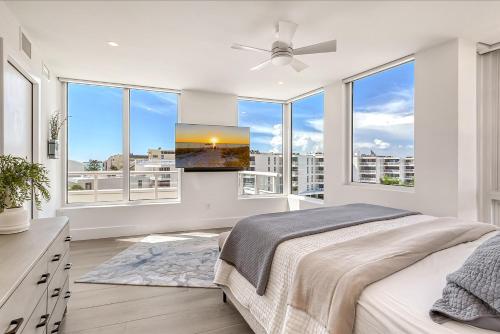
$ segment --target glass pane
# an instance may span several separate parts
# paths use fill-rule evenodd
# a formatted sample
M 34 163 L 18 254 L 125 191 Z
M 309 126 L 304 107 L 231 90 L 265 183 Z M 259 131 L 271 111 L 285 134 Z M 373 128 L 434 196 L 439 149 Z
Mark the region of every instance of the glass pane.
M 239 126 L 246 127 L 250 127 L 250 169 L 239 173 L 239 195 L 260 195 L 279 194 L 283 192 L 283 153 L 282 140 L 283 106 L 279 103 L 261 102 L 245 100 L 238 101 L 239 122 Z
M 68 106 L 68 156 L 67 199 L 68 203 L 118 201 L 123 200 L 123 175 L 122 170 L 123 164 L 122 151 L 122 122 L 123 90 L 119 88 L 69 83 L 67 92 Z
M 402 186 L 414 186 L 415 179 L 414 170 L 414 62 L 409 62 L 352 82 L 352 92 L 353 114 L 352 181 L 356 182 Z
M 297 101 L 292 102 L 292 140 L 291 183 L 291 193 L 318 199 L 324 199 L 324 165 L 323 142 L 323 124 L 324 102 L 324 93 L 322 92 Z
M 130 200 L 176 199 L 178 195 L 179 172 L 175 167 L 175 124 L 177 120 L 177 94 L 163 92 L 140 90 L 130 90 Z

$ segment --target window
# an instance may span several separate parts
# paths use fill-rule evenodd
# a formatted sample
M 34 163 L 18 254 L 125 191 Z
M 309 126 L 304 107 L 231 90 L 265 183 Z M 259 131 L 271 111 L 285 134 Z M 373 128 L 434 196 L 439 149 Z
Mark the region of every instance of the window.
M 248 170 L 239 173 L 239 194 L 244 196 L 281 194 L 283 191 L 283 173 L 282 169 L 283 151 L 282 140 L 283 106 L 279 103 L 263 102 L 247 100 L 239 100 L 238 104 L 239 126 L 250 128 L 250 133 L 251 157 L 252 167 Z M 273 161 L 278 161 L 278 169 L 271 173 L 271 165 Z
M 162 92 L 72 83 L 67 84 L 68 141 L 67 182 L 67 203 L 108 202 L 129 200 L 174 199 L 178 197 L 178 173 L 174 167 L 173 156 L 174 129 L 177 118 L 177 94 Z M 129 128 L 123 129 L 125 123 L 129 123 Z
M 123 90 L 119 88 L 78 84 L 70 83 L 67 91 L 68 107 L 68 124 L 67 199 L 68 203 L 81 202 L 103 202 L 123 200 L 123 159 L 121 159 L 123 148 L 122 116 L 123 104 Z
M 130 96 L 130 200 L 165 199 L 177 199 L 178 187 L 177 183 L 178 177 L 178 172 L 175 168 L 175 124 L 177 120 L 177 94 L 153 91 L 130 89 Z
M 324 199 L 324 181 L 319 178 L 315 179 L 313 175 L 323 175 L 323 171 L 316 170 L 312 167 L 307 167 L 314 162 L 319 166 L 323 166 L 323 123 L 324 101 L 324 92 L 313 95 L 291 102 L 292 136 L 291 193 L 303 196 L 320 199 Z
M 414 165 L 414 61 L 410 61 L 356 80 L 351 83 L 352 105 L 352 182 L 413 187 L 415 182 Z

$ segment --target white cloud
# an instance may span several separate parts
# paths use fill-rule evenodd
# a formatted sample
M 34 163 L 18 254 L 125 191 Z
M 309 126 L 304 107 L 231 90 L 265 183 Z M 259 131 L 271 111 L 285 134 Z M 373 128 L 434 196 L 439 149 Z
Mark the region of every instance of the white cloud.
M 383 129 L 390 127 L 406 125 L 413 125 L 414 119 L 414 115 L 401 115 L 389 113 L 381 112 L 372 112 L 366 113 L 354 113 L 354 123 L 356 128 L 368 128 L 372 129 L 376 128 Z
M 273 126 L 269 126 L 257 125 L 249 124 L 251 125 L 245 125 L 250 127 L 252 133 L 263 134 L 272 135 L 275 133 L 277 125 L 281 130 L 281 125 L 279 124 Z
M 320 132 L 323 132 L 324 124 L 324 122 L 322 118 L 318 119 L 312 119 L 307 121 L 308 124 L 314 129 Z
M 377 149 L 384 150 L 390 147 L 392 145 L 391 144 L 380 139 L 377 138 L 372 141 L 374 142 L 363 142 L 355 143 L 354 145 L 354 149 Z
M 294 151 L 300 151 L 300 153 L 308 153 L 323 152 L 323 135 L 317 132 L 299 131 L 295 131 L 293 134 L 293 147 Z
M 251 128 L 251 132 L 255 134 L 268 135 L 265 137 L 257 136 L 252 139 L 252 144 L 262 144 L 271 146 L 271 152 L 277 153 L 282 151 L 282 124 L 276 124 L 272 126 L 252 125 L 246 125 Z M 269 136 L 272 136 L 270 141 Z
M 413 112 L 413 93 L 410 91 L 391 92 L 389 95 L 394 98 L 384 103 L 365 106 L 360 108 L 356 108 L 353 118 L 353 123 L 355 131 L 361 132 L 365 130 L 382 132 L 396 139 L 407 140 L 411 138 L 413 134 L 414 117 Z

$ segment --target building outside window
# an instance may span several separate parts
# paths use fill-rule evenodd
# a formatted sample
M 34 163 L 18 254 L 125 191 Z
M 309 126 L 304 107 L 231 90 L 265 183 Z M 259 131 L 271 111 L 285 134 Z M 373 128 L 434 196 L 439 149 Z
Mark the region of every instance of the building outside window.
M 352 109 L 352 182 L 413 187 L 415 183 L 414 156 L 414 60 L 404 63 L 356 80 L 351 83 Z
M 291 181 L 291 193 L 311 198 L 324 199 L 323 160 L 323 124 L 324 102 L 324 93 L 320 92 L 291 103 L 292 135 Z
M 282 131 L 283 125 L 283 105 L 279 103 L 266 102 L 247 100 L 238 100 L 238 112 L 239 126 L 250 128 L 250 169 L 239 173 L 239 194 L 245 196 L 254 196 L 258 195 L 263 196 L 283 193 L 283 135 Z
M 67 151 L 67 203 L 108 202 L 154 199 L 174 199 L 178 197 L 178 176 L 173 164 L 174 127 L 177 120 L 177 94 L 84 84 L 67 83 L 67 112 L 68 116 Z M 123 129 L 125 115 L 129 118 L 130 129 Z M 123 100 L 128 101 L 129 108 L 124 108 Z M 125 141 L 130 145 L 126 151 L 123 146 Z M 164 166 L 170 166 L 168 172 L 163 170 Z

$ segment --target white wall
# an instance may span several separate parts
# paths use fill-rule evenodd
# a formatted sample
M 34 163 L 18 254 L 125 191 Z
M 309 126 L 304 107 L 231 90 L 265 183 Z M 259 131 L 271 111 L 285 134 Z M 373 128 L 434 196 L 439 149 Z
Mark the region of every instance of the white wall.
M 48 119 L 51 113 L 60 109 L 61 102 L 60 95 L 60 84 L 55 75 L 53 73 L 50 81 L 42 76 L 42 57 L 39 51 L 36 47 L 36 41 L 31 38 L 32 46 L 32 55 L 31 60 L 19 51 L 19 33 L 20 25 L 15 17 L 6 6 L 4 2 L 0 2 L 0 35 L 3 52 L 0 49 L 0 153 L 3 152 L 3 142 L 8 141 L 10 138 L 4 138 L 4 133 L 3 128 L 10 125 L 1 123 L 3 112 L 3 68 L 7 61 L 12 61 L 21 70 L 37 83 L 34 93 L 38 98 L 35 102 L 33 124 L 34 132 L 34 161 L 44 164 L 48 170 L 51 184 L 52 201 L 43 205 L 43 210 L 38 212 L 38 217 L 47 217 L 55 215 L 56 209 L 60 207 L 61 199 L 59 190 L 61 186 L 60 182 L 61 164 L 60 160 L 48 160 L 47 158 Z
M 391 187 L 379 185 L 351 184 L 347 183 L 350 159 L 347 140 L 349 136 L 348 117 L 345 106 L 346 96 L 344 85 L 339 81 L 325 88 L 325 192 L 325 204 L 330 205 L 357 202 L 364 202 L 416 210 L 429 214 L 441 216 L 458 216 L 462 218 L 476 219 L 477 215 L 476 152 L 476 119 L 475 91 L 476 69 L 475 58 L 476 50 L 474 44 L 460 40 L 455 40 L 417 52 L 415 58 L 415 163 L 416 186 L 412 189 Z
M 177 203 L 107 206 L 79 208 L 65 208 L 60 210 L 59 214 L 69 216 L 73 236 L 78 239 L 98 238 L 139 234 L 231 226 L 243 217 L 261 213 L 281 211 L 287 211 L 287 198 L 247 199 L 238 199 L 238 185 L 237 172 L 196 172 L 194 173 L 182 173 L 181 180 L 181 202 Z M 237 98 L 233 95 L 229 95 L 196 91 L 183 91 L 180 100 L 180 121 L 185 123 L 225 125 L 237 125 Z

